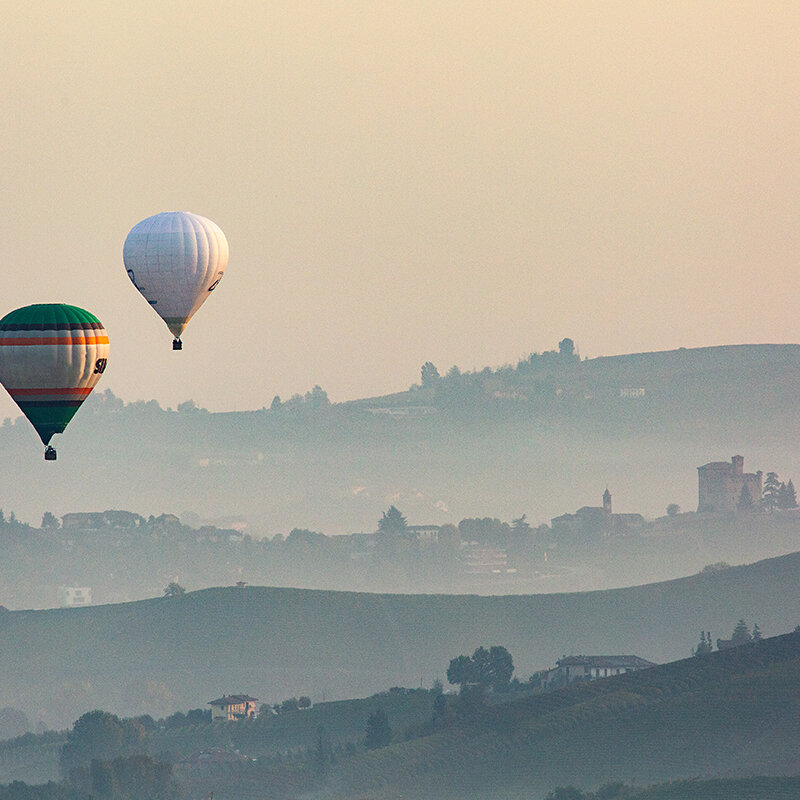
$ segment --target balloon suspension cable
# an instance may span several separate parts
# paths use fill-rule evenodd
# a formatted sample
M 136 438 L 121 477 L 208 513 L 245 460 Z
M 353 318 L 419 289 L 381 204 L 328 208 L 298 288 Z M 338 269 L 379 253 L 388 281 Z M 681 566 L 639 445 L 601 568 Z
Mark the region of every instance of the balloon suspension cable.
M 173 341 L 172 345 L 172 349 L 175 350 L 182 350 L 182 343 L 181 339 L 176 337 Z
M 53 447 L 48 445 L 45 449 L 44 454 L 44 459 L 47 461 L 53 461 L 57 460 L 57 452 Z

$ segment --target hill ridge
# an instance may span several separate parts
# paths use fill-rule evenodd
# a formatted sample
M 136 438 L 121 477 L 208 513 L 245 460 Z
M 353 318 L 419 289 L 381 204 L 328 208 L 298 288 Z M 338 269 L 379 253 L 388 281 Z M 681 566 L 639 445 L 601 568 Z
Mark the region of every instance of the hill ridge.
M 0 613 L 0 704 L 39 708 L 48 727 L 67 725 L 88 707 L 99 707 L 127 716 L 142 712 L 162 716 L 179 708 L 194 708 L 227 691 L 244 692 L 271 702 L 305 693 L 329 698 L 368 696 L 390 685 L 414 686 L 443 678 L 449 659 L 482 645 L 501 644 L 510 649 L 520 678 L 553 665 L 562 654 L 583 652 L 632 653 L 659 663 L 685 654 L 696 644 L 701 629 L 727 634 L 740 617 L 758 623 L 765 635 L 792 629 L 800 619 L 800 552 L 746 566 L 650 585 L 577 594 L 481 596 L 475 595 L 393 595 L 259 587 L 206 589 L 180 596 L 104 606 Z

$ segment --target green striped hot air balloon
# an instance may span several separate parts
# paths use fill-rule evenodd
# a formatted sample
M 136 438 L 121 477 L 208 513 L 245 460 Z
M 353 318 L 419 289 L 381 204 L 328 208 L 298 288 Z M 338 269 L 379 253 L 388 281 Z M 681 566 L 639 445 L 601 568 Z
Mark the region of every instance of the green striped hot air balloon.
M 62 432 L 99 380 L 106 367 L 109 351 L 108 335 L 101 322 L 92 314 L 80 308 L 64 304 L 40 304 L 23 307 L 11 312 L 0 320 L 0 381 L 31 423 L 46 446 L 45 459 L 55 461 L 55 450 L 48 445 L 53 435 Z

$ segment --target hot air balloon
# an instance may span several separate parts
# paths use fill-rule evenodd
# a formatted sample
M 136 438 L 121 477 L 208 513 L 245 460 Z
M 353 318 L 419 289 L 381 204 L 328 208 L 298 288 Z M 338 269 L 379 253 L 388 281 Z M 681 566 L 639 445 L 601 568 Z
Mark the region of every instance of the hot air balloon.
M 64 304 L 39 304 L 23 307 L 11 312 L 0 320 L 0 381 L 36 430 L 45 446 L 45 460 L 56 460 L 56 450 L 48 444 L 53 435 L 62 432 L 105 371 L 109 352 L 108 335 L 101 322 L 92 314 L 80 308 Z
M 228 259 L 228 243 L 221 229 L 209 219 L 189 212 L 165 212 L 146 218 L 131 229 L 124 243 L 123 260 L 129 278 L 152 307 L 163 319 L 174 336 L 173 350 L 182 350 L 181 335 L 190 319 L 216 287 L 224 274 Z

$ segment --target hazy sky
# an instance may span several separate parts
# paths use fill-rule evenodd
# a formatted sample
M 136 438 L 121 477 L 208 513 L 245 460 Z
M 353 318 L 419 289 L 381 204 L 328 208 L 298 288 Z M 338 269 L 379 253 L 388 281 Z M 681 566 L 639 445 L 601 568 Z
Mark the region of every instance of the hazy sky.
M 800 188 L 800 3 L 722 2 L 368 2 L 12 2 L 0 0 L 0 98 L 2 313 L 26 303 L 64 301 L 98 314 L 112 336 L 110 365 L 101 384 L 128 400 L 156 398 L 166 406 L 191 398 L 212 409 L 254 408 L 321 384 L 334 401 L 401 390 L 417 380 L 423 361 L 465 369 L 512 362 L 570 335 L 586 356 L 730 343 L 800 341 L 798 273 Z M 155 212 L 183 209 L 210 217 L 226 232 L 232 253 L 225 280 L 187 328 L 184 352 L 172 353 L 170 333 L 128 281 L 121 263 L 122 243 L 132 225 Z M 17 412 L 4 394 L 0 416 Z

